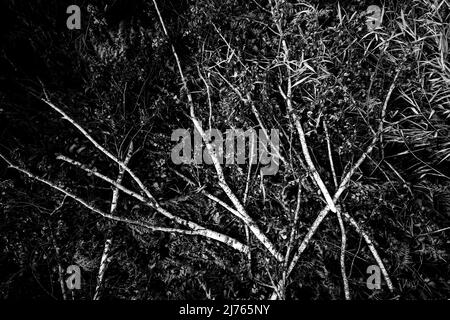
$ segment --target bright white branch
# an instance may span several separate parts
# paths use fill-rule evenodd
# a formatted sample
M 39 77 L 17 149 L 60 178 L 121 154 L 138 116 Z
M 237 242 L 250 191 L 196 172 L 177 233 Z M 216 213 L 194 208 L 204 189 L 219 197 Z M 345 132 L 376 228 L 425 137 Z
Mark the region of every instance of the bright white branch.
M 93 300 L 98 300 L 100 299 L 103 283 L 104 276 L 107 268 L 110 261 L 110 253 L 113 242 L 113 235 L 105 240 L 103 253 L 101 259 L 98 273 L 97 278 L 97 283 Z M 114 214 L 116 210 L 119 197 L 119 190 L 116 186 L 113 191 L 110 209 L 110 214 Z M 127 154 L 124 161 L 124 165 L 128 165 L 132 155 L 133 151 L 133 142 L 130 142 Z M 119 166 L 119 172 L 116 181 L 117 184 L 122 184 L 123 177 L 125 172 L 124 168 Z

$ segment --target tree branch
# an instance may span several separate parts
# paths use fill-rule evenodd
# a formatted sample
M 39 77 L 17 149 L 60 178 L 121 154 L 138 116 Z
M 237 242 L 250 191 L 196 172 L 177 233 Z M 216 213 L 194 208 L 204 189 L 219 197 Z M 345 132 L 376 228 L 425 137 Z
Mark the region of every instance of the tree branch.
M 93 300 L 98 300 L 100 299 L 103 283 L 104 276 L 108 265 L 110 261 L 110 252 L 113 242 L 113 235 L 105 241 L 103 253 L 101 259 L 98 273 L 97 278 L 97 283 Z M 116 210 L 119 197 L 119 190 L 116 186 L 113 191 L 110 209 L 110 214 L 114 214 Z M 129 146 L 127 154 L 125 158 L 124 163 L 127 167 L 133 152 L 133 142 L 131 142 Z M 119 166 L 119 172 L 116 181 L 117 184 L 122 184 L 123 177 L 125 172 L 124 168 Z

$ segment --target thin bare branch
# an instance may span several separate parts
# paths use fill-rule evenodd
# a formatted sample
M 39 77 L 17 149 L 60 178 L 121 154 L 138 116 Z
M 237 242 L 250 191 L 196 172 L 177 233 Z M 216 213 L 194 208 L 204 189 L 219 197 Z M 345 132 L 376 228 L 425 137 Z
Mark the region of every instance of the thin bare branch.
M 341 232 L 341 245 L 340 258 L 340 262 L 341 274 L 343 282 L 345 299 L 350 301 L 350 293 L 347 274 L 346 273 L 345 263 L 346 241 L 346 232 L 344 224 L 340 210 L 336 212 Z
M 105 240 L 103 253 L 101 259 L 98 273 L 97 278 L 97 283 L 93 300 L 99 300 L 101 296 L 101 291 L 102 289 L 104 276 L 108 265 L 110 261 L 110 253 L 113 242 L 113 235 Z M 110 214 L 114 214 L 116 210 L 119 197 L 119 190 L 116 186 L 113 191 L 110 209 Z M 127 167 L 133 152 L 133 142 L 131 142 L 129 146 L 127 154 L 125 158 L 124 163 Z M 116 181 L 117 184 L 122 184 L 123 177 L 125 172 L 124 168 L 119 166 L 119 172 Z
M 335 188 L 339 187 L 338 186 L 337 177 L 336 175 L 334 163 L 331 150 L 331 143 L 328 131 L 328 127 L 327 126 L 326 121 L 324 121 L 323 124 L 325 135 L 326 140 L 327 144 L 328 156 L 332 173 L 333 180 Z

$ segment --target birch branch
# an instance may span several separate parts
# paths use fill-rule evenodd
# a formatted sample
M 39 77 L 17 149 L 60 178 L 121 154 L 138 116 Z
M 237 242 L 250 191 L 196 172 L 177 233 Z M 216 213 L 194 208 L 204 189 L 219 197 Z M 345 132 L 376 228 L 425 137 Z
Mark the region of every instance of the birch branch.
M 206 191 L 203 187 L 199 186 L 199 189 L 201 193 L 211 200 L 217 203 L 230 212 L 238 218 L 243 220 L 243 218 L 239 211 L 236 210 L 220 199 Z M 186 176 L 180 172 L 174 169 L 170 169 L 189 184 L 195 186 L 194 182 Z M 244 225 L 247 245 L 250 249 L 251 246 L 249 234 L 249 230 L 248 226 Z M 248 182 L 246 186 L 246 190 L 244 193 L 244 206 L 245 204 L 247 195 L 248 187 Z M 247 257 L 248 261 L 251 261 L 251 250 L 248 250 Z M 249 174 L 250 172 L 251 164 L 251 160 L 250 162 L 249 169 Z M 248 269 L 251 270 L 251 268 Z
M 278 290 L 274 290 L 279 296 L 280 299 L 285 299 L 285 295 L 287 279 L 288 278 L 287 274 L 287 270 L 292 249 L 293 249 L 294 241 L 296 234 L 297 226 L 299 218 L 301 202 L 302 186 L 300 179 L 299 181 L 297 197 L 297 202 L 294 215 L 294 219 L 293 223 L 291 227 L 291 231 L 286 250 L 284 261 L 283 269 L 282 278 L 278 286 Z
M 254 153 L 250 152 L 250 156 L 247 174 L 246 183 L 243 198 L 243 203 L 244 207 L 246 205 L 249 189 L 249 187 L 251 179 L 251 171 L 253 158 L 253 154 Z M 251 248 L 251 239 L 249 227 L 246 224 L 244 227 L 245 230 L 246 240 L 247 245 Z M 250 274 L 252 273 L 252 257 L 251 250 L 250 249 L 247 258 L 248 262 L 247 260 L 248 269 Z
M 102 289 L 104 276 L 107 268 L 110 261 L 110 252 L 114 239 L 114 235 L 110 235 L 112 236 L 105 241 L 103 253 L 101 258 L 100 265 L 97 277 L 97 283 L 93 300 L 99 300 L 101 296 L 101 291 Z M 119 190 L 116 186 L 113 191 L 110 209 L 110 214 L 114 214 L 116 212 L 119 195 Z M 131 142 L 129 146 L 127 154 L 125 158 L 124 163 L 127 167 L 133 152 L 133 143 Z M 123 177 L 125 172 L 124 168 L 119 166 L 119 173 L 115 183 L 122 184 Z
M 50 238 L 55 251 L 56 259 L 58 267 L 58 278 L 60 285 L 63 300 L 67 300 L 67 295 L 66 286 L 64 281 L 64 277 L 65 273 L 63 268 L 62 265 L 60 257 L 60 249 L 53 234 L 53 232 L 50 226 Z
M 49 230 L 49 234 L 55 253 L 56 260 L 58 267 L 58 278 L 60 285 L 63 300 L 67 300 L 67 295 L 66 286 L 64 280 L 65 271 L 62 266 L 62 264 L 60 252 L 60 248 L 56 240 L 57 240 L 53 233 L 53 228 L 51 222 L 51 221 L 48 222 Z M 64 205 L 66 198 L 67 197 L 64 197 L 58 206 L 50 213 L 50 217 L 55 213 L 61 209 Z
M 393 291 L 393 285 L 389 275 L 385 267 L 383 262 L 378 253 L 369 236 L 359 225 L 347 212 L 343 212 L 344 217 L 349 221 L 356 230 L 358 234 L 360 234 L 364 239 L 375 260 L 380 268 L 381 272 L 383 275 L 385 279 L 386 283 L 388 287 L 391 292 Z
M 346 232 L 342 217 L 340 210 L 336 212 L 339 224 L 341 233 L 341 241 L 340 262 L 341 276 L 342 276 L 344 291 L 345 298 L 346 300 L 350 300 L 350 293 L 347 274 L 346 273 L 345 263 L 346 241 Z

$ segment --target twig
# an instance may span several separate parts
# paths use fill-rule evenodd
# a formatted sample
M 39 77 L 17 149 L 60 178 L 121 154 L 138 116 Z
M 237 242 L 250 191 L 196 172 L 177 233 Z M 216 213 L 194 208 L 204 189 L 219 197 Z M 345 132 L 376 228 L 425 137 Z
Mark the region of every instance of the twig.
M 212 105 L 211 98 L 210 87 L 208 83 L 204 77 L 203 76 L 201 71 L 199 67 L 197 65 L 198 73 L 204 84 L 206 88 L 207 92 L 207 97 L 209 109 L 209 117 L 208 122 L 210 131 L 212 128 Z
M 294 241 L 296 234 L 297 226 L 299 218 L 300 209 L 301 203 L 302 185 L 300 181 L 299 180 L 297 198 L 297 202 L 294 215 L 294 219 L 293 224 L 291 230 L 290 237 L 288 242 L 287 249 L 285 256 L 285 266 L 287 266 L 290 254 L 292 249 L 292 245 Z
M 260 116 L 259 112 L 256 107 L 252 99 L 251 98 L 250 94 L 247 94 L 247 99 L 243 101 L 249 103 L 251 107 L 252 111 L 256 118 L 264 134 L 267 141 L 270 141 L 271 146 L 271 150 L 276 152 L 275 156 L 279 158 L 283 163 L 288 164 L 287 160 L 281 154 L 278 149 L 279 148 L 275 148 L 269 136 L 268 132 L 263 123 Z
M 351 223 L 356 230 L 364 239 L 379 267 L 385 279 L 386 283 L 388 287 L 391 292 L 393 291 L 393 285 L 388 273 L 376 249 L 367 233 L 364 230 L 363 231 L 359 225 L 347 212 L 343 212 L 344 217 Z
M 58 267 L 58 276 L 63 300 L 67 300 L 67 295 L 66 286 L 64 280 L 64 275 L 65 273 L 63 268 L 62 265 L 60 257 L 60 249 L 53 234 L 52 228 L 50 222 L 49 224 L 49 232 L 50 238 L 54 248 L 55 252 L 56 259 Z M 51 216 L 56 212 L 62 208 L 65 202 L 66 198 L 65 196 L 61 203 L 50 213 L 50 217 Z
M 433 234 L 445 231 L 450 230 L 450 227 L 447 227 L 433 231 L 425 233 L 420 234 L 416 237 L 420 237 L 421 236 Z
M 387 105 L 389 101 L 395 87 L 395 84 L 397 80 L 400 73 L 401 69 L 398 69 L 388 92 L 387 97 L 384 102 L 381 113 L 381 119 L 378 130 L 380 137 L 379 137 L 381 153 L 381 159 L 384 160 L 384 155 L 383 136 L 383 131 L 384 123 L 386 115 Z
M 243 205 L 245 206 L 247 201 L 251 176 L 251 172 L 253 157 L 253 152 L 250 152 L 250 156 L 247 175 L 246 184 L 244 192 L 243 201 Z M 251 275 L 252 272 L 252 257 L 251 250 L 249 250 L 247 257 L 247 264 L 248 270 Z M 244 226 L 245 230 L 246 240 L 247 245 L 251 248 L 251 240 L 250 231 L 247 225 Z
M 289 262 L 290 255 L 293 248 L 294 240 L 296 236 L 296 233 L 299 216 L 301 203 L 302 185 L 299 179 L 297 198 L 297 202 L 294 215 L 294 219 L 293 223 L 291 227 L 291 231 L 287 246 L 286 247 L 286 252 L 284 260 L 283 271 L 281 283 L 279 287 L 278 293 L 281 294 L 280 299 L 285 299 L 285 294 L 287 278 L 287 270 Z
M 332 173 L 333 180 L 335 188 L 339 187 L 338 186 L 337 177 L 336 175 L 334 163 L 331 150 L 331 144 L 327 126 L 325 119 L 323 122 L 324 131 L 327 144 L 328 156 Z

